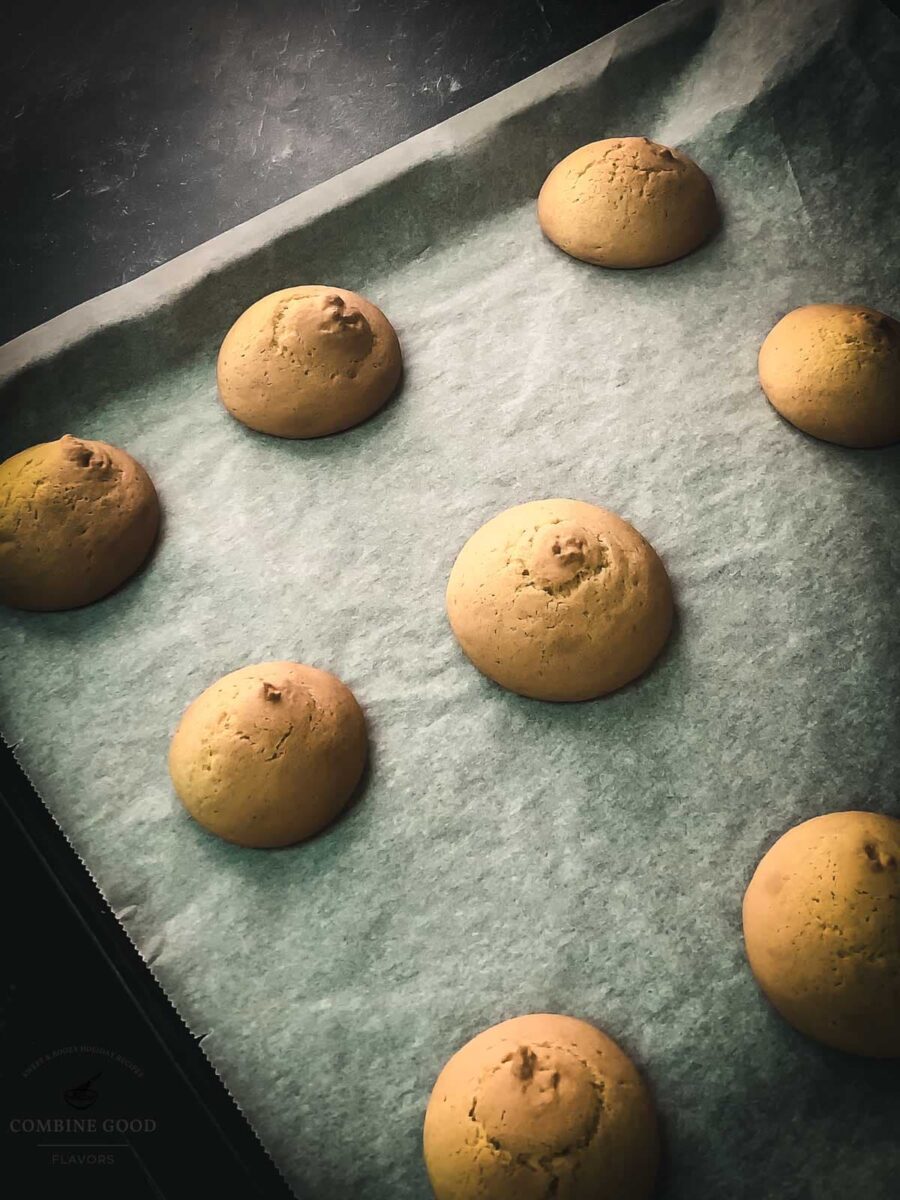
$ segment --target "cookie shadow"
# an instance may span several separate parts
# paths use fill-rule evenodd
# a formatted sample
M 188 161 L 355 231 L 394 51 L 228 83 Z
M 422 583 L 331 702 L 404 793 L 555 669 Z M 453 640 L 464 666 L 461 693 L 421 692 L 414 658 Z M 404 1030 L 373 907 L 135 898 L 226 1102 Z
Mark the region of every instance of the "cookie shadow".
M 731 1061 L 706 1079 L 704 1087 L 693 1092 L 699 1103 L 670 1144 L 654 1200 L 680 1200 L 687 1196 L 727 1194 L 734 1200 L 778 1200 L 789 1195 L 833 1200 L 851 1194 L 885 1200 L 895 1196 L 900 1147 L 896 1132 L 900 1118 L 900 1075 L 895 1061 L 860 1058 L 836 1051 L 805 1038 L 771 1013 L 763 1037 L 737 1048 Z

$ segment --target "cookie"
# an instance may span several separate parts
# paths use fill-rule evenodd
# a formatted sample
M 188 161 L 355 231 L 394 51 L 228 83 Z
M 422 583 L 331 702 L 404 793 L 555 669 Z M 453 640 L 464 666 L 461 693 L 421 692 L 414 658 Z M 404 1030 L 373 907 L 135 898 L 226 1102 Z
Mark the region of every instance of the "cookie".
M 452 568 L 445 597 L 450 625 L 465 654 L 480 671 L 504 687 L 530 698 L 561 701 L 586 700 L 614 691 L 641 675 L 659 654 L 670 632 L 673 616 L 672 592 L 666 570 L 652 547 L 629 523 L 610 511 L 580 501 L 553 499 L 519 504 L 488 521 L 466 543 Z
M 542 186 L 538 200 L 538 218 L 544 234 L 566 253 L 589 263 L 614 268 L 640 268 L 661 265 L 691 253 L 710 238 L 719 224 L 718 208 L 711 182 L 698 165 L 685 154 L 642 137 L 604 139 L 578 148 L 553 168 Z
M 872 308 L 838 304 L 815 304 L 792 310 L 773 327 L 760 348 L 758 365 L 760 384 L 771 405 L 788 421 L 806 433 L 826 441 L 850 447 L 877 447 L 900 441 L 900 322 Z
M 849 811 L 826 814 L 797 825 L 782 836 L 762 858 L 746 891 L 743 906 L 744 939 L 749 962 L 760 988 L 780 1014 L 802 1033 L 838 1049 L 862 1055 L 881 1057 L 900 1057 L 900 820 L 871 812 Z
M 16 607 L 41 611 L 70 609 L 88 605 L 114 591 L 141 567 L 154 545 L 161 515 L 156 491 L 144 468 L 125 451 L 101 441 L 80 439 L 67 434 L 60 439 L 36 445 L 0 463 L 0 602 Z
M 187 810 L 204 828 L 228 841 L 249 847 L 278 847 L 308 839 L 332 822 L 347 804 L 362 775 L 367 756 L 367 737 L 364 716 L 350 689 L 328 672 L 294 662 L 276 661 L 241 668 L 218 680 L 187 707 L 170 745 L 169 770 L 176 792 Z
M 424 1158 L 436 1200 L 544 1200 L 551 1195 L 576 1200 L 644 1200 L 651 1195 L 658 1165 L 659 1141 L 655 1110 L 646 1087 L 632 1062 L 612 1040 L 589 1023 L 566 1016 L 537 1014 L 511 1019 L 480 1033 L 454 1055 L 439 1074 L 428 1104 L 424 1124 Z
M 316 438 L 345 430 L 369 418 L 386 403 L 398 385 L 402 367 L 400 347 L 395 331 L 383 313 L 367 299 L 344 289 L 314 285 L 279 290 L 257 301 L 238 318 L 224 339 L 218 358 L 217 378 L 220 400 L 233 416 L 254 430 L 285 438 Z

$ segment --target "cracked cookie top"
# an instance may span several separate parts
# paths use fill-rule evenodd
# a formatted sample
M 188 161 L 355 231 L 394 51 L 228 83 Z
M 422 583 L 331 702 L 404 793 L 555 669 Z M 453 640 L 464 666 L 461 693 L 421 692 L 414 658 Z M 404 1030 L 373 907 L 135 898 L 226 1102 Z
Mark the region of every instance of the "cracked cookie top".
M 437 1078 L 426 1112 L 424 1135 L 426 1165 L 437 1200 L 543 1200 L 550 1197 L 591 1200 L 601 1195 L 611 1200 L 642 1200 L 651 1192 L 657 1160 L 657 1127 L 652 1104 L 635 1066 L 613 1041 L 592 1025 L 567 1016 L 536 1014 L 508 1020 L 478 1035 L 451 1058 Z
M 0 464 L 0 602 L 17 607 L 44 611 L 74 608 L 89 604 L 115 590 L 141 567 L 156 540 L 160 516 L 157 493 L 146 471 L 131 455 L 115 446 L 66 434 L 58 440 L 33 446 Z
M 233 416 L 255 430 L 281 437 L 306 438 L 323 436 L 345 430 L 365 420 L 384 405 L 397 386 L 402 369 L 400 348 L 395 332 L 384 314 L 370 301 L 345 289 L 315 285 L 281 290 L 260 299 L 239 317 L 224 339 L 217 362 L 217 380 L 220 399 Z
M 268 847 L 286 845 L 309 838 L 331 822 L 346 805 L 362 774 L 367 754 L 366 721 L 351 691 L 332 674 L 294 662 L 276 661 L 242 668 L 216 681 L 187 708 L 170 746 L 169 769 L 177 793 L 190 814 L 207 829 L 225 839 L 245 846 Z
M 759 377 L 764 393 L 778 413 L 805 433 L 836 444 L 854 447 L 880 447 L 900 440 L 900 322 L 877 310 L 856 305 L 818 304 L 795 309 L 780 320 L 767 335 L 759 352 Z
M 544 1042 L 522 1043 L 505 1054 L 497 1065 L 488 1068 L 480 1082 L 470 1110 L 470 1118 L 487 1143 L 514 1158 L 531 1159 L 536 1163 L 570 1155 L 588 1144 L 597 1132 L 603 1105 L 603 1082 L 596 1078 L 590 1067 L 574 1050 Z
M 880 1057 L 900 1057 L 900 820 L 871 811 L 832 812 L 798 824 L 782 836 L 761 859 L 745 894 L 743 910 L 744 938 L 751 969 L 766 996 L 787 1021 L 809 1036 L 848 1052 Z
M 577 500 L 555 499 L 518 505 L 487 522 L 465 544 L 452 569 L 447 588 L 447 608 L 450 625 L 463 650 L 479 670 L 503 686 L 529 697 L 552 700 L 583 700 L 616 690 L 643 673 L 661 651 L 671 627 L 673 607 L 667 572 L 652 547 L 629 523 L 610 511 Z
M 547 237 L 571 256 L 605 267 L 634 268 L 662 265 L 692 252 L 708 239 L 718 226 L 719 214 L 713 189 L 703 170 L 684 153 L 641 137 L 611 138 L 584 146 L 567 155 L 549 174 L 538 197 L 538 220 Z

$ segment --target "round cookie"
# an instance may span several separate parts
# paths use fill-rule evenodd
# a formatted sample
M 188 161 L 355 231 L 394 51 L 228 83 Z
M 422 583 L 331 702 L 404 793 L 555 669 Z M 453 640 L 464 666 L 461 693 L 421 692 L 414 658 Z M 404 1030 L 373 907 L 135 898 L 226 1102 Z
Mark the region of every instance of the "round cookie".
M 322 670 L 292 662 L 276 661 L 245 667 L 223 677 L 201 694 L 185 711 L 170 745 L 169 770 L 176 792 L 189 813 L 208 830 L 229 841 L 248 847 L 278 847 L 310 838 L 334 820 L 348 802 L 361 777 L 367 757 L 367 737 L 364 716 L 351 691 L 339 679 Z
M 760 350 L 758 363 L 760 384 L 773 407 L 788 421 L 811 436 L 849 447 L 880 447 L 900 440 L 900 322 L 875 309 L 841 304 L 818 304 L 797 308 L 780 320 L 768 334 Z
M 566 253 L 589 263 L 614 268 L 640 268 L 661 265 L 687 255 L 709 239 L 719 224 L 718 208 L 710 181 L 700 167 L 684 153 L 640 137 L 605 139 L 576 149 L 552 169 L 542 187 L 538 199 L 538 218 L 544 234 Z
M 552 1195 L 574 1200 L 643 1200 L 651 1194 L 658 1164 L 659 1142 L 655 1110 L 645 1085 L 632 1062 L 611 1039 L 590 1024 L 564 1015 L 536 1014 L 510 1019 L 476 1036 L 451 1058 L 439 1075 L 428 1104 L 424 1125 L 424 1158 L 436 1200 L 543 1200 Z
M 673 600 L 667 572 L 651 545 L 627 522 L 610 511 L 580 501 L 553 499 L 519 504 L 488 521 L 466 542 L 451 571 L 446 596 L 449 623 L 465 654 L 480 671 L 504 687 L 530 698 L 560 701 L 586 700 L 614 691 L 642 674 L 659 654 L 669 635 L 673 617 Z
M 743 905 L 744 938 L 750 966 L 765 995 L 784 1018 L 803 1033 L 836 1048 L 858 1054 L 879 1057 L 900 1057 L 900 820 L 871 812 L 851 811 L 826 814 L 793 827 L 762 858 L 746 892 Z
M 0 602 L 19 608 L 41 611 L 70 609 L 87 605 L 112 592 L 140 568 L 152 548 L 159 528 L 160 512 L 156 491 L 144 468 L 125 451 L 101 441 L 76 438 L 67 434 L 60 439 L 36 445 L 0 463 Z
M 285 438 L 315 438 L 345 430 L 367 419 L 385 404 L 399 383 L 402 365 L 399 343 L 392 325 L 375 305 L 353 292 L 338 288 L 313 285 L 280 290 L 258 300 L 237 319 L 223 341 L 217 361 L 217 378 L 220 400 L 233 416 L 254 430 Z

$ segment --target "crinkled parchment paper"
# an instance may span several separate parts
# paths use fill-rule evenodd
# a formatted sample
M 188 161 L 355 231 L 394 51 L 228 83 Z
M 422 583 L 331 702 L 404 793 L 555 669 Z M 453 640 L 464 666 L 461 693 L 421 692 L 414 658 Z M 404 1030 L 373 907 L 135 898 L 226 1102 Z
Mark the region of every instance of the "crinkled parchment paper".
M 67 431 L 124 445 L 149 467 L 165 505 L 165 532 L 151 567 L 112 599 L 58 616 L 3 613 L 0 727 L 79 853 L 299 1195 L 410 1200 L 428 1196 L 419 1139 L 428 1090 L 445 1058 L 479 1029 L 517 1013 L 551 1009 L 594 1019 L 635 1057 L 654 1087 L 667 1135 L 666 1200 L 896 1197 L 900 1170 L 900 1086 L 896 1067 L 833 1054 L 790 1031 L 763 1003 L 744 960 L 740 931 L 741 893 L 760 854 L 792 823 L 835 808 L 898 808 L 900 453 L 848 451 L 808 439 L 780 420 L 758 392 L 757 347 L 775 320 L 799 303 L 837 300 L 900 312 L 900 23 L 877 2 L 682 2 L 663 7 L 519 86 L 4 348 L 2 454 Z M 560 707 L 524 700 L 495 688 L 464 661 L 444 621 L 443 589 L 453 559 L 470 532 L 502 507 L 553 494 L 594 500 L 629 517 L 663 555 L 677 590 L 679 622 L 668 653 L 641 683 L 601 702 Z M 284 852 L 247 852 L 209 837 L 179 809 L 166 774 L 166 747 L 185 704 L 223 672 L 280 656 L 329 668 L 353 686 L 370 720 L 374 763 L 363 799 L 323 837 Z M 408 370 L 401 394 L 376 419 L 344 436 L 297 444 L 254 434 L 232 421 L 214 399 L 214 352 L 230 321 L 259 294 L 302 281 L 359 289 L 385 309 L 399 330 Z M 712 175 L 726 213 L 723 233 L 699 253 L 661 270 L 604 272 L 569 259 L 540 237 L 533 202 L 548 167 L 585 140 L 635 132 L 685 147 Z

